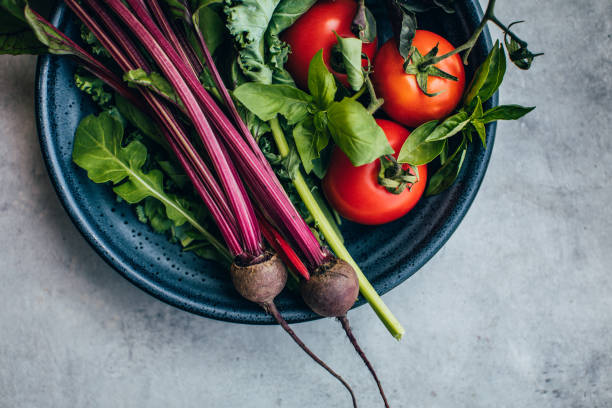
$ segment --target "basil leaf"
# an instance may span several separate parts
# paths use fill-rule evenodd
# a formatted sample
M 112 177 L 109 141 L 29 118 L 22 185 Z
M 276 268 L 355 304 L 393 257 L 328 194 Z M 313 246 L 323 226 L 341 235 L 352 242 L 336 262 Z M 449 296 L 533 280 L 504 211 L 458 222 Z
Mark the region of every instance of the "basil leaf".
M 293 137 L 305 171 L 308 175 L 313 169 L 313 160 L 319 157 L 316 147 L 315 133 L 316 133 L 312 117 L 307 117 L 306 119 L 298 123 L 293 130 Z
M 334 76 L 328 69 L 324 62 L 322 49 L 311 59 L 308 75 L 308 87 L 314 102 L 319 108 L 323 110 L 327 109 L 334 99 L 337 89 Z
M 362 68 L 362 41 L 357 38 L 343 38 L 336 33 L 336 35 L 344 66 L 348 79 L 349 84 L 354 91 L 357 91 L 361 89 L 364 83 L 364 76 Z
M 206 4 L 200 6 L 195 12 L 192 17 L 193 22 L 195 27 L 202 35 L 205 41 L 207 47 L 211 55 L 213 55 L 217 49 L 225 40 L 227 31 L 223 21 L 215 11 Z
M 486 148 L 486 129 L 484 123 L 480 120 L 475 120 L 471 122 L 471 124 L 474 128 L 478 134 L 484 147 Z
M 268 35 L 276 36 L 289 27 L 294 24 L 296 20 L 312 7 L 316 2 L 316 0 L 302 0 L 298 1 L 292 0 L 283 0 L 278 3 L 275 9 L 268 27 Z
M 445 140 L 429 142 L 425 139 L 433 132 L 439 122 L 435 120 L 426 123 L 420 126 L 411 133 L 402 147 L 398 156 L 398 163 L 408 163 L 416 166 L 426 164 L 430 162 L 440 154 L 445 144 Z
M 520 118 L 524 116 L 528 113 L 532 111 L 536 107 L 525 107 L 518 105 L 501 105 L 486 111 L 482 117 L 482 122 L 487 123 L 499 120 L 515 120 Z
M 412 42 L 416 33 L 417 25 L 416 15 L 412 12 L 404 12 L 402 15 L 401 27 L 400 31 L 398 49 L 401 56 L 405 59 L 408 57 L 412 48 Z
M 383 131 L 363 105 L 349 98 L 345 98 L 340 102 L 335 102 L 328 108 L 328 127 L 331 135 L 335 143 L 348 157 L 354 166 L 358 166 L 370 163 L 381 156 L 394 153 Z
M 425 140 L 426 142 L 438 141 L 450 138 L 461 131 L 470 121 L 470 117 L 468 115 L 465 111 L 461 111 L 456 114 L 446 119 L 444 122 L 437 126 Z
M 290 125 L 295 124 L 301 121 L 307 116 L 309 106 L 312 102 L 312 97 L 306 93 L 294 87 L 287 85 L 269 85 L 257 83 L 245 83 L 234 90 L 234 96 L 248 109 L 264 121 L 268 121 L 274 118 L 279 113 L 285 117 Z
M 502 45 L 497 41 L 489 54 L 483 63 L 476 72 L 465 98 L 465 104 L 468 105 L 479 95 L 483 103 L 491 98 L 500 86 L 506 71 L 506 59 L 505 52 Z
M 467 146 L 464 141 L 454 153 L 436 173 L 430 178 L 428 186 L 425 193 L 427 197 L 429 196 L 441 193 L 453 184 L 458 176 L 462 166 L 463 165 L 467 150 Z

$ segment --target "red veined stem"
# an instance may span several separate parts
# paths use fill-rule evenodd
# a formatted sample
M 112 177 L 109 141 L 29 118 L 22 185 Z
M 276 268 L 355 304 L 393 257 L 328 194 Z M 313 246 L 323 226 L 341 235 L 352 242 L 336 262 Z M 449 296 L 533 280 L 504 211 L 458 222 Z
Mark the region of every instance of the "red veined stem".
M 258 214 L 258 218 L 263 235 L 270 245 L 292 271 L 300 275 L 307 280 L 311 279 L 307 268 L 287 241 L 282 236 L 263 216 Z
M 219 189 L 210 171 L 199 157 L 195 149 L 191 144 L 183 129 L 173 115 L 157 96 L 146 90 L 141 89 L 143 96 L 155 113 L 155 117 L 161 122 L 162 128 L 170 146 L 176 155 L 191 181 L 217 223 L 227 245 L 234 256 L 242 254 L 243 250 L 237 236 L 237 228 L 234 218 L 228 210 L 222 211 L 217 204 L 222 207 L 228 208 L 224 198 L 218 194 Z M 126 44 L 125 50 L 132 50 L 128 59 L 119 48 L 93 19 L 73 0 L 66 0 L 69 6 L 85 23 L 119 64 L 121 69 L 127 71 L 137 68 L 133 61 L 139 61 L 144 67 L 148 65 L 133 45 Z M 114 24 L 108 15 L 101 11 L 102 20 L 110 20 Z M 198 164 L 198 169 L 194 171 L 193 156 Z M 115 33 L 121 33 L 120 27 L 114 25 Z M 204 182 L 196 175 L 203 176 Z M 213 195 L 210 191 L 215 191 L 218 193 Z M 186 157 L 190 157 L 189 161 Z
M 146 10 L 135 3 L 138 18 L 119 0 L 106 0 L 110 6 L 146 47 L 181 96 L 188 98 L 182 102 L 193 111 L 198 109 L 194 103 L 195 95 L 205 108 L 207 116 L 224 138 L 243 177 L 257 195 L 258 201 L 272 207 L 275 213 L 282 221 L 282 225 L 287 233 L 299 246 L 311 265 L 319 265 L 325 262 L 328 254 L 320 245 L 308 227 L 297 212 L 276 180 L 269 176 L 268 163 L 261 163 L 256 154 L 238 132 L 212 98 L 204 89 L 195 76 L 186 66 L 156 25 L 147 15 Z M 201 119 L 190 114 L 195 125 Z M 190 88 L 195 94 L 187 92 Z
M 254 210 L 249 209 L 250 202 L 240 194 L 239 180 L 235 179 L 229 163 L 224 155 L 219 153 L 222 148 L 213 131 L 198 101 L 179 70 L 175 65 L 180 65 L 185 71 L 183 62 L 171 46 L 167 49 L 162 48 L 145 27 L 120 0 L 106 0 L 108 4 L 140 40 L 156 62 L 181 99 L 193 124 L 203 143 L 210 157 L 217 174 L 226 193 L 231 209 L 235 212 L 243 240 L 245 251 L 254 256 L 260 255 L 262 250 L 259 228 L 255 220 L 249 219 L 248 214 Z M 153 23 L 150 18 L 140 4 L 135 4 L 143 10 L 141 18 L 145 21 Z M 172 54 L 176 61 L 172 61 L 166 53 Z M 159 38 L 163 40 L 163 35 L 158 31 Z

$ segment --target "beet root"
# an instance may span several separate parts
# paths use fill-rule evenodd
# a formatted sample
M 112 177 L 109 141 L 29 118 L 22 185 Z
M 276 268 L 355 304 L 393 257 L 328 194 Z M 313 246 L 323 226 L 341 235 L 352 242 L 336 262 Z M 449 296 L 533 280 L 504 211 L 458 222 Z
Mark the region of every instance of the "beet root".
M 343 316 L 341 317 L 337 317 L 355 350 L 361 358 L 364 363 L 370 372 L 377 385 L 380 394 L 386 408 L 390 408 L 389 404 L 385 395 L 384 390 L 374 368 L 359 345 L 352 331 L 347 317 Z
M 280 258 L 275 254 L 269 254 L 264 261 L 253 265 L 242 266 L 235 263 L 232 265 L 230 270 L 233 283 L 237 291 L 245 298 L 261 305 L 272 303 L 274 299 L 284 288 L 287 280 L 287 272 L 285 267 Z
M 325 317 L 338 317 L 345 316 L 348 311 L 354 305 L 359 293 L 359 283 L 356 273 L 352 267 L 346 262 L 337 258 L 318 268 L 308 281 L 301 282 L 300 287 L 300 292 L 303 299 L 308 306 L 316 313 Z

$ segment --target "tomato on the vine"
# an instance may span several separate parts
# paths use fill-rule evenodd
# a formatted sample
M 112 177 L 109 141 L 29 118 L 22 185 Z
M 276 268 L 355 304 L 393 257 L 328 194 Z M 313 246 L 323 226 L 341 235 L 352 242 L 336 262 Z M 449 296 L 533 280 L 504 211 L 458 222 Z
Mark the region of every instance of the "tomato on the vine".
M 307 89 L 308 71 L 311 60 L 319 50 L 323 49 L 323 57 L 327 66 L 344 85 L 348 86 L 347 75 L 333 70 L 330 64 L 332 53 L 332 49 L 337 43 L 336 33 L 341 37 L 355 37 L 351 30 L 351 25 L 357 11 L 357 2 L 353 0 L 321 0 L 314 5 L 291 26 L 281 34 L 281 39 L 291 45 L 291 51 L 286 66 L 287 70 L 291 73 L 298 86 L 303 89 Z M 375 39 L 372 43 L 363 43 L 362 50 L 369 58 L 372 63 L 378 46 Z M 366 67 L 368 62 L 364 58 L 363 63 Z
M 349 220 L 363 224 L 376 225 L 393 221 L 403 216 L 413 209 L 424 193 L 427 181 L 427 165 L 418 166 L 418 180 L 410 188 L 406 188 L 399 194 L 391 193 L 379 183 L 379 174 L 381 167 L 381 160 L 377 159 L 373 162 L 359 167 L 354 167 L 344 153 L 336 147 L 332 155 L 327 173 L 322 182 L 322 187 L 327 200 L 338 213 Z M 396 159 L 402 146 L 410 133 L 407 129 L 392 121 L 381 119 L 375 120 L 383 130 L 391 146 L 395 152 L 394 156 Z M 403 171 L 410 171 L 409 166 L 403 165 Z
M 391 39 L 382 46 L 376 57 L 374 65 L 373 82 L 378 96 L 384 99 L 385 103 L 382 108 L 392 119 L 409 127 L 416 127 L 426 122 L 446 117 L 454 110 L 462 98 L 465 87 L 465 71 L 463 63 L 459 54 L 453 55 L 433 65 L 441 70 L 457 78 L 457 81 L 436 76 L 428 76 L 427 92 L 436 96 L 428 96 L 419 87 L 415 75 L 407 74 L 404 69 L 404 60 L 400 54 L 395 40 Z M 438 57 L 454 50 L 454 48 L 447 40 L 435 33 L 423 30 L 417 30 L 412 45 L 424 56 L 438 45 Z

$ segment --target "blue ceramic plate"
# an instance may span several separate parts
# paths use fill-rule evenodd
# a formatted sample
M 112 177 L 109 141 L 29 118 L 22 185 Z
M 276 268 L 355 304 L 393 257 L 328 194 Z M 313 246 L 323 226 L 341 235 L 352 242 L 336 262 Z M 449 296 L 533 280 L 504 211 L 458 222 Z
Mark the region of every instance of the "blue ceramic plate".
M 181 252 L 180 246 L 169 242 L 166 237 L 153 233 L 148 226 L 138 221 L 132 208 L 117 201 L 109 186 L 94 184 L 71 160 L 72 143 L 76 128 L 81 118 L 95 111 L 94 104 L 73 85 L 74 64 L 67 58 L 43 55 L 39 61 L 37 76 L 37 113 L 41 148 L 52 181 L 64 207 L 79 230 L 98 253 L 123 276 L 135 285 L 161 300 L 187 311 L 212 318 L 243 323 L 270 323 L 271 319 L 256 305 L 244 300 L 234 291 L 227 272 L 214 263 L 200 259 L 192 254 Z M 487 167 L 494 141 L 495 124 L 487 126 L 488 146 L 485 150 L 480 143 L 473 143 L 468 151 L 462 171 L 456 183 L 443 194 L 422 200 L 414 210 L 398 221 L 379 227 L 362 226 L 346 221 L 342 226 L 347 246 L 378 292 L 384 294 L 411 276 L 440 249 L 460 223 L 477 193 Z M 467 0 L 460 3 L 457 14 L 432 13 L 419 19 L 421 27 L 440 33 L 456 45 L 464 42 L 480 20 L 482 12 L 476 0 Z M 287 321 L 296 322 L 317 318 L 305 306 L 299 297 L 289 293 L 284 293 L 276 300 Z M 59 6 L 52 21 L 72 38 L 78 38 L 78 26 L 64 6 Z M 491 47 L 490 35 L 486 30 L 472 55 L 471 70 L 483 61 Z M 373 9 L 379 21 L 382 42 L 391 35 L 383 9 L 379 10 L 373 1 Z M 498 104 L 496 95 L 486 107 Z M 361 298 L 357 305 L 364 304 Z

